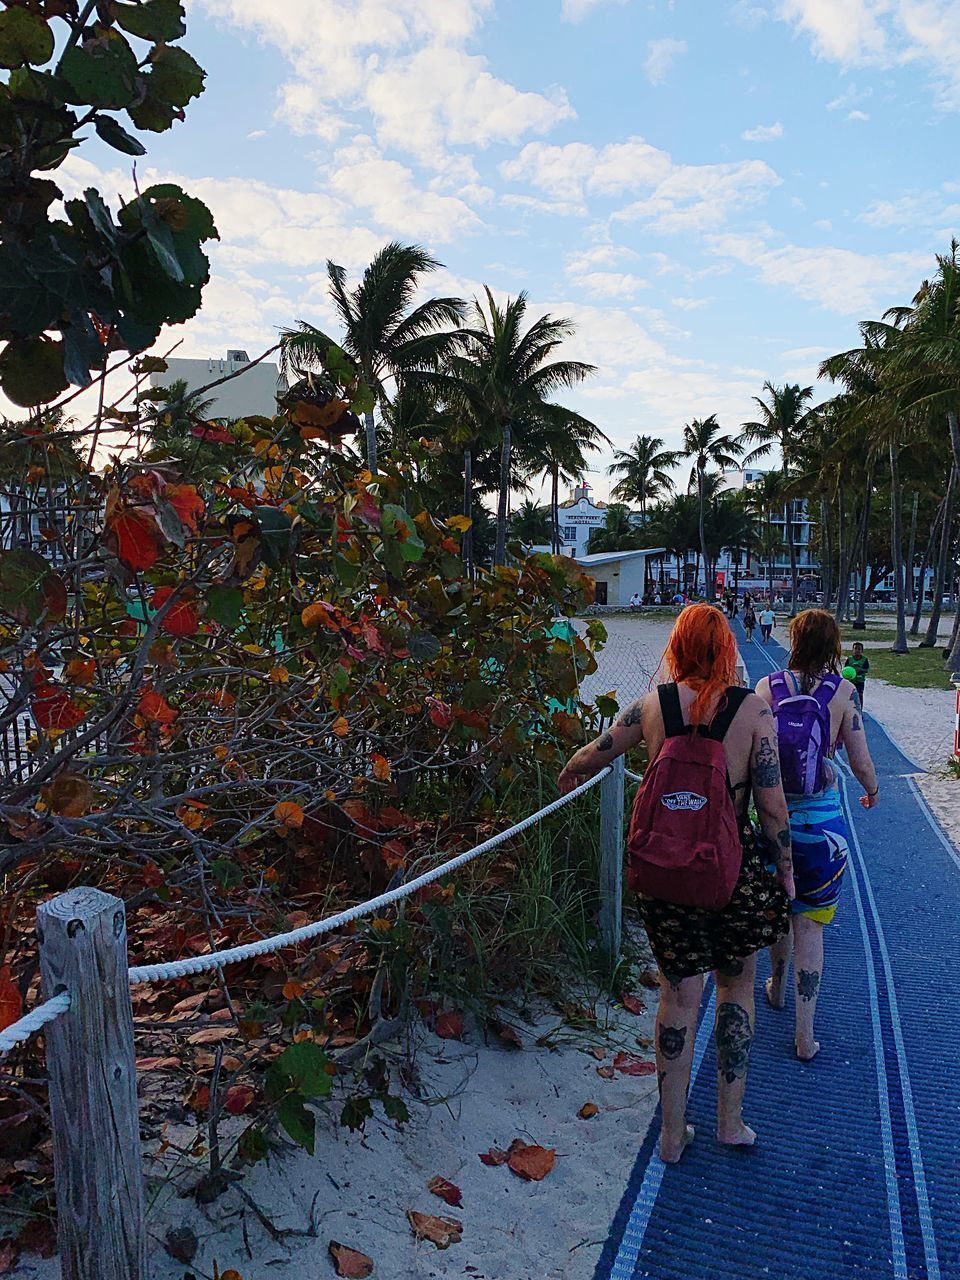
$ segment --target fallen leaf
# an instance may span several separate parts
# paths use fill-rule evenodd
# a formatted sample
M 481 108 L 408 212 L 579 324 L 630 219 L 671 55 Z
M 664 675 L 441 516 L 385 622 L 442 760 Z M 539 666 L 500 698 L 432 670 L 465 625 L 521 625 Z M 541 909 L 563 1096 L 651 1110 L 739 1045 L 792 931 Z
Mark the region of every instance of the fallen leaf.
M 523 1045 L 520 1036 L 513 1027 L 503 1024 L 499 1030 L 499 1036 L 502 1042 L 512 1047 L 522 1049 Z
M 579 1118 L 587 1120 L 594 1117 L 599 1111 L 598 1105 L 592 1102 L 586 1102 L 577 1113 Z
M 555 1162 L 555 1149 L 547 1149 L 535 1144 L 527 1145 L 515 1140 L 510 1149 L 507 1163 L 512 1172 L 526 1180 L 540 1181 L 553 1169 Z
M 641 986 L 653 990 L 658 989 L 660 985 L 659 975 L 655 969 L 649 969 L 641 973 L 638 980 Z
M 182 1063 L 180 1058 L 170 1056 L 166 1057 L 158 1057 L 147 1057 L 136 1060 L 136 1066 L 138 1071 L 146 1072 L 156 1070 L 171 1069 L 180 1067 Z
M 303 994 L 306 989 L 304 984 L 295 980 L 289 980 L 284 985 L 282 989 L 283 998 L 289 1001 L 299 999 Z
M 351 1278 L 351 1280 L 362 1280 L 372 1274 L 374 1264 L 372 1259 L 361 1252 L 335 1241 L 329 1241 L 328 1250 L 333 1261 L 337 1276 Z
M 435 1029 L 438 1036 L 445 1039 L 451 1039 L 462 1040 L 464 1028 L 463 1014 L 459 1011 L 453 1010 L 446 1010 L 437 1016 Z
M 9 1273 L 18 1260 L 19 1252 L 18 1248 L 14 1240 L 8 1238 L 0 1242 L 0 1275 Z
M 591 1055 L 596 1059 L 602 1061 L 606 1056 L 606 1050 L 599 1047 L 594 1047 L 590 1049 Z
M 439 1217 L 408 1210 L 407 1217 L 416 1238 L 430 1240 L 439 1249 L 446 1249 L 450 1244 L 459 1242 L 462 1238 L 463 1224 L 455 1218 Z
M 653 1048 L 653 1039 L 646 1037 L 637 1037 L 636 1040 L 637 1045 L 641 1048 L 648 1051 Z
M 444 1200 L 447 1204 L 453 1207 L 462 1207 L 462 1192 L 456 1185 L 437 1174 L 428 1182 L 427 1189 L 433 1194 Z
M 646 1007 L 643 1001 L 637 996 L 633 994 L 624 994 L 621 998 L 621 1005 L 629 1012 L 635 1015 L 639 1015 L 644 1012 Z
M 22 1000 L 19 989 L 13 980 L 10 966 L 4 966 L 0 971 L 0 1030 L 4 1029 L 18 1020 L 22 1013 Z
M 495 1147 L 491 1147 L 486 1153 L 480 1153 L 479 1158 L 483 1164 L 492 1167 L 496 1167 L 505 1164 L 508 1158 L 507 1152 Z
M 641 1060 L 625 1052 L 619 1052 L 614 1059 L 613 1067 L 624 1075 L 635 1076 L 646 1076 L 656 1073 L 656 1062 Z
M 601 1066 L 596 1068 L 596 1074 L 600 1077 L 606 1079 L 610 1079 L 614 1078 L 615 1072 L 613 1066 Z
M 217 1043 L 232 1037 L 236 1034 L 234 1028 L 219 1028 L 215 1027 L 203 1029 L 194 1033 L 188 1037 L 188 1044 L 200 1044 Z
M 193 1261 L 198 1249 L 198 1240 L 194 1231 L 188 1226 L 168 1229 L 164 1242 L 166 1250 L 175 1261 L 188 1265 Z
M 254 1089 L 248 1085 L 233 1085 L 228 1089 L 224 1098 L 224 1108 L 229 1114 L 240 1115 L 247 1111 L 253 1102 L 256 1095 Z

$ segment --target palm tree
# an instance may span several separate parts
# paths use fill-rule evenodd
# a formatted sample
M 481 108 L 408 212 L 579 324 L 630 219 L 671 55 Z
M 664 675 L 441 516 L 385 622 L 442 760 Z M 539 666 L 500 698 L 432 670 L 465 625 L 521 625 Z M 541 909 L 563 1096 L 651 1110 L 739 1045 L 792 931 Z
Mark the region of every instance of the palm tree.
M 699 525 L 699 503 L 697 497 L 687 494 L 675 494 L 669 501 L 659 504 L 650 514 L 646 534 L 652 541 L 663 544 L 676 561 L 678 589 L 682 590 L 684 582 L 683 567 L 688 551 L 697 544 Z
M 588 538 L 587 549 L 588 554 L 642 549 L 644 542 L 644 534 L 630 519 L 630 510 L 626 505 L 613 503 L 607 508 L 603 527 L 592 530 Z
M 561 546 L 559 515 L 559 491 L 561 480 L 572 482 L 577 480 L 587 468 L 585 453 L 599 448 L 601 442 L 609 443 L 607 436 L 593 423 L 570 409 L 551 403 L 543 403 L 539 408 L 528 435 L 521 443 L 521 461 L 524 468 L 530 475 L 542 473 L 550 482 L 551 542 L 554 553 L 559 554 Z
M 794 450 L 806 427 L 814 387 L 801 387 L 797 384 L 788 384 L 779 387 L 766 380 L 763 389 L 768 398 L 754 397 L 760 416 L 758 421 L 743 423 L 744 440 L 757 446 L 744 458 L 749 464 L 768 455 L 775 445 L 780 449 L 782 475 L 786 479 L 792 467 Z M 797 603 L 797 559 L 793 521 L 794 499 L 789 497 L 785 507 L 786 517 L 786 533 L 790 560 L 791 582 L 791 616 L 795 615 Z
M 740 441 L 733 436 L 722 434 L 715 414 L 705 419 L 694 419 L 692 423 L 684 425 L 684 446 L 680 456 L 694 459 L 690 480 L 691 488 L 695 478 L 699 505 L 699 532 L 700 546 L 706 580 L 705 584 L 707 601 L 713 601 L 715 597 L 715 585 L 707 573 L 708 558 L 705 526 L 707 494 L 706 483 L 708 467 L 712 464 L 722 469 L 738 465 L 743 449 Z
M 345 269 L 327 260 L 328 289 L 344 333 L 339 344 L 357 365 L 362 378 L 380 403 L 385 399 L 384 381 L 403 371 L 435 367 L 451 349 L 453 337 L 450 328 L 458 326 L 464 314 L 463 300 L 452 297 L 431 298 L 414 306 L 421 278 L 442 265 L 421 247 L 391 242 L 378 252 L 364 272 L 360 284 L 348 292 Z M 301 320 L 296 329 L 282 331 L 281 368 L 285 374 L 318 367 L 335 340 Z M 377 472 L 378 448 L 373 408 L 364 411 L 367 466 Z
M 500 468 L 495 565 L 504 564 L 514 427 L 536 419 L 549 395 L 560 388 L 575 385 L 594 371 L 594 366 L 578 361 L 550 358 L 563 341 L 574 332 L 571 321 L 546 315 L 536 320 L 524 331 L 528 297 L 523 292 L 499 306 L 489 288 L 485 288 L 486 307 L 476 298 L 473 304 L 473 326 L 462 329 L 456 337 L 465 354 L 455 362 L 464 397 L 470 401 L 475 417 L 497 427 L 500 437 Z
M 519 508 L 511 515 L 510 530 L 513 536 L 526 546 L 548 543 L 551 539 L 552 525 L 549 508 L 543 506 L 530 499 L 525 499 Z
M 646 521 L 646 504 L 673 490 L 674 484 L 668 470 L 677 465 L 681 455 L 677 452 L 665 450 L 663 438 L 639 435 L 628 450 L 615 450 L 614 461 L 607 469 L 609 475 L 620 475 L 620 479 L 611 492 L 611 496 L 624 501 L 638 503 L 642 518 Z

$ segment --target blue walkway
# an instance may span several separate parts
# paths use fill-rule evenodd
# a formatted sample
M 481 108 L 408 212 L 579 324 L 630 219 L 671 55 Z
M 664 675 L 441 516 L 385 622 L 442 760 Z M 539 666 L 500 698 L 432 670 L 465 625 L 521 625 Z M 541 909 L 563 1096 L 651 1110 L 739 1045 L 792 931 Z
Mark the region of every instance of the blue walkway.
M 881 783 L 881 803 L 871 812 L 860 809 L 858 783 L 849 781 L 847 810 L 853 836 L 853 855 L 837 924 L 828 930 L 825 976 L 816 1030 L 823 1047 L 814 1064 L 800 1064 L 793 1054 L 792 990 L 784 1013 L 770 1011 L 758 987 L 758 1024 L 744 1117 L 759 1131 L 759 1145 L 748 1152 L 721 1148 L 714 1142 L 715 1082 L 710 994 L 697 1039 L 689 1112 L 699 1137 L 678 1166 L 666 1168 L 655 1154 L 658 1116 L 642 1147 L 595 1274 L 595 1280 L 944 1280 L 960 1279 L 960 859 L 939 830 L 908 777 L 915 769 L 868 714 L 869 741 Z M 751 683 L 783 664 L 780 645 L 747 644 L 737 623 L 738 635 Z

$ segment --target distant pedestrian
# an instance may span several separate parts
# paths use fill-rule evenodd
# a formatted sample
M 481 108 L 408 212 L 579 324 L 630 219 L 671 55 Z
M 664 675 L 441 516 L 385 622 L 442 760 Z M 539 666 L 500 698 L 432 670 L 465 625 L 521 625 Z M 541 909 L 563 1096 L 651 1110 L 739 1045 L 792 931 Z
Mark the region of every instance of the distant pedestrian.
M 824 926 L 832 922 L 838 905 L 849 851 L 849 837 L 831 758 L 841 735 L 850 767 L 866 793 L 859 800 L 865 810 L 876 806 L 879 788 L 854 687 L 839 674 L 841 648 L 839 627 L 831 614 L 818 608 L 800 612 L 790 625 L 791 650 L 788 669 L 760 680 L 756 692 L 773 709 L 777 725 L 778 756 L 771 762 L 786 791 L 797 891 L 792 906 L 792 933 L 770 948 L 772 974 L 765 985 L 768 1002 L 776 1009 L 783 1008 L 787 975 L 793 950 L 796 1018 L 795 1043 L 797 1056 L 807 1062 L 821 1049 L 814 1037 L 814 1022 L 824 965 Z
M 743 619 L 742 619 L 747 642 L 752 642 L 754 630 L 757 624 L 757 618 L 751 604 L 747 603 L 744 610 Z
M 765 646 L 771 638 L 772 631 L 776 624 L 776 619 L 774 611 L 769 606 L 762 610 L 759 616 L 759 621 L 762 639 Z
M 856 673 L 852 681 L 860 699 L 861 709 L 864 702 L 865 680 L 870 668 L 870 663 L 864 652 L 864 645 L 860 642 L 854 642 L 852 649 L 852 657 L 847 659 L 846 666 L 853 669 Z
M 637 611 L 640 609 L 642 602 L 640 594 L 635 591 L 630 600 L 629 605 L 631 611 Z
M 757 1135 L 743 1122 L 742 1107 L 755 1024 L 754 993 L 756 951 L 778 939 L 787 930 L 793 885 L 789 829 L 770 715 L 760 698 L 737 685 L 737 653 L 733 634 L 718 608 L 694 604 L 675 623 L 664 658 L 672 680 L 635 702 L 602 736 L 573 755 L 559 777 L 560 792 L 569 791 L 627 751 L 645 742 L 650 763 L 634 807 L 629 846 L 631 881 L 638 894 L 638 907 L 661 974 L 656 1049 L 662 1115 L 659 1151 L 664 1162 L 676 1163 L 695 1135 L 686 1121 L 686 1105 L 705 973 L 712 971 L 716 982 L 717 1138 L 722 1144 L 751 1146 Z M 778 869 L 774 875 L 749 816 L 751 797 Z

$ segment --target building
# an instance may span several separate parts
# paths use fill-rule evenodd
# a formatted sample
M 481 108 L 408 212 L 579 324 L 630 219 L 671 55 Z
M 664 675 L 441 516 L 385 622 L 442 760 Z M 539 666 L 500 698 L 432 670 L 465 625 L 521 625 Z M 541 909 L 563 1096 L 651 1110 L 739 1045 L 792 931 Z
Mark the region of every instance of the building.
M 582 480 L 571 492 L 570 498 L 558 506 L 558 514 L 562 554 L 578 560 L 587 554 L 587 545 L 591 531 L 604 527 L 608 504 L 593 501 L 591 485 Z M 546 547 L 537 549 L 550 550 Z
M 149 382 L 152 387 L 168 387 L 176 381 L 184 381 L 191 392 L 250 366 L 246 371 L 210 391 L 203 398 L 214 401 L 206 415 L 210 418 L 235 419 L 255 415 L 275 417 L 280 373 L 278 365 L 265 362 L 251 365 L 247 352 L 241 349 L 229 349 L 225 358 L 198 359 L 168 358 L 166 372 L 150 375 Z
M 794 499 L 771 518 L 771 525 L 780 542 L 772 564 L 774 590 L 787 590 L 791 580 L 790 554 L 786 538 L 787 518 L 790 514 L 799 578 L 815 579 L 819 585 L 820 565 L 812 547 L 812 531 L 815 523 L 809 516 L 806 499 Z M 718 589 L 737 582 L 740 589 L 763 589 L 769 585 L 771 565 L 760 547 L 723 548 L 716 565 Z M 748 467 L 726 469 L 723 474 L 721 488 L 725 491 L 742 491 L 760 480 L 766 472 L 762 469 Z
M 626 607 L 635 593 L 642 597 L 647 587 L 648 578 L 647 559 L 662 557 L 665 548 L 648 549 L 587 554 L 573 556 L 576 562 L 596 583 L 595 604 L 602 605 Z

